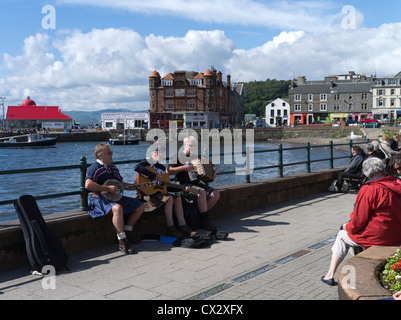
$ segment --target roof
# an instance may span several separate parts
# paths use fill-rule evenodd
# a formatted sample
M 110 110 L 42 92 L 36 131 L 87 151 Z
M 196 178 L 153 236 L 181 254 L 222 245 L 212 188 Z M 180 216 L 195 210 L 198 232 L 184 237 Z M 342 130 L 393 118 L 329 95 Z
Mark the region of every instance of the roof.
M 330 84 L 324 83 L 314 82 L 316 83 L 308 83 L 303 85 L 299 85 L 291 89 L 291 94 L 309 94 L 332 93 L 371 93 L 371 82 L 359 82 L 351 83 L 343 82 L 335 83 L 332 88 Z
M 7 112 L 6 119 L 9 120 L 73 120 L 70 117 L 62 113 L 58 106 L 37 106 L 32 104 L 28 105 L 14 106 L 9 106 Z

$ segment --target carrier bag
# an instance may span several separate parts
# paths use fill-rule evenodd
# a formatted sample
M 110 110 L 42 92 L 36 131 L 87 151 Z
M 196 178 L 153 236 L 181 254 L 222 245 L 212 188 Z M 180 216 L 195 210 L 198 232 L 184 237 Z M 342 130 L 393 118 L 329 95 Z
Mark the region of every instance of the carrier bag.
M 48 227 L 44 220 L 36 201 L 32 195 L 22 195 L 14 204 L 14 206 L 21 224 L 21 227 L 25 242 L 28 259 L 33 271 L 42 272 L 42 267 L 49 265 L 53 266 L 57 271 L 66 267 L 68 256 L 60 240 Z

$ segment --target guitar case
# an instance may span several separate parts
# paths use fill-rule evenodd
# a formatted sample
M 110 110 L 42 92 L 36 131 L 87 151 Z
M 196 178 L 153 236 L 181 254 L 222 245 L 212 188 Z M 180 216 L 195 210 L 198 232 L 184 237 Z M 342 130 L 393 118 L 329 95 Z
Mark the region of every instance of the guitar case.
M 68 256 L 60 240 L 48 227 L 44 220 L 36 201 L 32 195 L 23 195 L 16 200 L 14 206 L 20 221 L 26 247 L 26 250 L 29 262 L 34 271 L 41 273 L 44 266 L 49 265 L 53 266 L 57 271 L 66 267 Z

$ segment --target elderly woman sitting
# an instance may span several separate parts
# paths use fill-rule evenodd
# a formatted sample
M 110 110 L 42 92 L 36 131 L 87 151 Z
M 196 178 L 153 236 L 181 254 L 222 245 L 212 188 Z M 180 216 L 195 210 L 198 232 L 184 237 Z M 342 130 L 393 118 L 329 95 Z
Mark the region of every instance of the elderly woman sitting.
M 369 158 L 363 164 L 363 172 L 368 178 L 358 194 L 355 205 L 354 210 L 351 214 L 350 221 L 343 225 L 337 236 L 336 240 L 332 248 L 333 253 L 329 270 L 326 275 L 321 278 L 323 282 L 331 286 L 338 285 L 334 280 L 334 275 L 338 267 L 345 257 L 350 248 L 355 247 L 359 247 L 368 248 L 372 246 L 397 246 L 401 244 L 401 204 L 401 181 L 387 174 L 383 162 L 377 158 Z

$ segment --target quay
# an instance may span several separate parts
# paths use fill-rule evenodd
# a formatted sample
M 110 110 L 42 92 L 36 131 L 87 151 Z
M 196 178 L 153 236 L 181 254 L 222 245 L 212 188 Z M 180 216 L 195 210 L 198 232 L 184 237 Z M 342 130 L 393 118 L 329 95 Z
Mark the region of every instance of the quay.
M 142 242 L 135 246 L 138 255 L 125 255 L 118 251 L 110 221 L 99 222 L 79 213 L 70 213 L 69 217 L 51 217 L 47 224 L 59 235 L 70 254 L 68 269 L 55 277 L 55 289 L 45 288 L 42 277 L 30 275 L 27 259 L 23 260 L 22 235 L 16 223 L 2 224 L 0 231 L 0 248 L 2 268 L 0 275 L 0 300 L 41 299 L 70 300 L 112 300 L 117 299 L 152 300 L 163 305 L 159 300 L 268 300 L 338 300 L 337 287 L 331 288 L 320 281 L 320 277 L 325 273 L 329 265 L 331 254 L 331 245 L 341 224 L 349 219 L 357 193 L 341 194 L 331 194 L 326 191 L 331 181 L 344 167 L 288 177 L 264 180 L 250 184 L 242 184 L 219 189 L 222 196 L 218 206 L 213 211 L 214 222 L 220 230 L 230 232 L 227 241 L 219 241 L 204 249 L 188 249 L 158 242 Z M 162 228 L 164 222 L 161 214 L 158 219 L 145 219 L 137 226 L 141 233 L 146 233 L 157 225 Z M 15 266 L 6 269 L 4 262 L 9 266 L 14 262 Z

